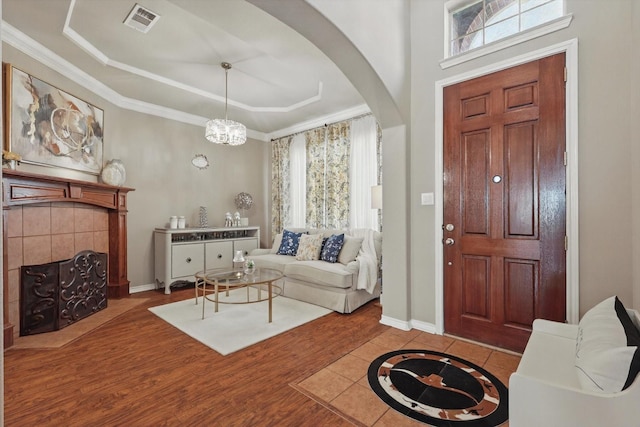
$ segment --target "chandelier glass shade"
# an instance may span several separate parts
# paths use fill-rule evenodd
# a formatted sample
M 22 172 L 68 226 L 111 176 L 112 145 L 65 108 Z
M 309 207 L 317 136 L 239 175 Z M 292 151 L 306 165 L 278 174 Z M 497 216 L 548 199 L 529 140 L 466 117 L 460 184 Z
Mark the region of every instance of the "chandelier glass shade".
M 212 119 L 206 122 L 205 138 L 212 143 L 230 145 L 240 145 L 246 143 L 246 127 L 241 123 L 227 119 L 228 99 L 228 72 L 232 65 L 224 61 L 221 65 L 225 72 L 225 119 Z
M 207 140 L 214 143 L 232 145 L 240 145 L 246 142 L 246 127 L 240 123 L 232 120 L 224 119 L 214 119 L 207 121 L 205 136 Z

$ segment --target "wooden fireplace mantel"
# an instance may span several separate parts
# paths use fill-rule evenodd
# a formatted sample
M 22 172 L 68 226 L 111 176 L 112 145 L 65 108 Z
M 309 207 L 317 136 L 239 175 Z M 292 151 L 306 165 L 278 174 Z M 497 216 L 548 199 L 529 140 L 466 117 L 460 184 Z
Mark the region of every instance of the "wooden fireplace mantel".
M 108 209 L 109 235 L 109 271 L 108 298 L 120 298 L 129 294 L 129 281 L 127 277 L 127 209 L 126 198 L 128 192 L 135 189 L 124 187 L 117 187 L 101 183 L 89 182 L 42 175 L 7 169 L 2 169 L 3 228 L 3 260 L 4 296 L 8 295 L 7 212 L 11 207 L 38 203 L 57 202 L 67 202 L 82 203 L 102 207 Z M 13 325 L 9 323 L 7 315 L 8 311 L 8 303 L 6 296 L 3 303 L 4 311 L 4 337 L 5 349 L 13 344 Z

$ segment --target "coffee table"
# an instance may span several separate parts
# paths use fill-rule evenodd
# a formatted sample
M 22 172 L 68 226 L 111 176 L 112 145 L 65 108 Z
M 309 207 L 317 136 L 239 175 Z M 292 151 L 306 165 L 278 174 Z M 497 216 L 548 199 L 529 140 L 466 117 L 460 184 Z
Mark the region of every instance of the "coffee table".
M 242 269 L 232 268 L 219 268 L 201 271 L 195 274 L 196 281 L 195 283 L 196 305 L 200 294 L 203 296 L 202 319 L 204 319 L 205 305 L 206 300 L 214 302 L 214 311 L 218 313 L 218 304 L 242 304 L 262 302 L 268 300 L 268 322 L 272 323 L 272 302 L 273 298 L 279 296 L 282 292 L 282 287 L 273 283 L 283 278 L 283 274 L 277 270 L 266 268 L 255 268 L 254 272 L 249 274 L 245 273 Z M 219 295 L 222 290 L 228 296 L 231 289 L 247 288 L 247 297 L 246 301 L 220 301 Z M 257 289 L 257 297 L 250 296 L 250 288 Z M 263 287 L 266 294 L 264 298 L 262 295 Z

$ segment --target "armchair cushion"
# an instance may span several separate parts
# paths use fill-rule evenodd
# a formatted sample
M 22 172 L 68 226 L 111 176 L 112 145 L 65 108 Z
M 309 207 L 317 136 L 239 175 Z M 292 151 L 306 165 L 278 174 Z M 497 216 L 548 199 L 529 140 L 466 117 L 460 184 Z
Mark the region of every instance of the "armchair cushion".
M 632 321 L 623 305 L 617 297 L 613 296 L 600 303 L 588 311 L 579 322 L 578 334 L 576 343 L 575 364 L 579 381 L 583 389 L 609 393 L 622 391 L 631 385 L 640 370 L 640 333 Z

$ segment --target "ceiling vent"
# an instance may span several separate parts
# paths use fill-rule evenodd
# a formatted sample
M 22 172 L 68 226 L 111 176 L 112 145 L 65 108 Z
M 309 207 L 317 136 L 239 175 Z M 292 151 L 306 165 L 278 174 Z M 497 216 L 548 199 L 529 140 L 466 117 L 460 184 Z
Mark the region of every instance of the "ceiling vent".
M 125 20 L 124 19 L 124 24 L 143 33 L 147 33 L 155 23 L 159 20 L 160 16 L 154 12 L 139 5 L 140 4 L 135 4 Z

